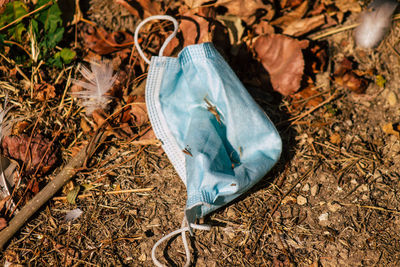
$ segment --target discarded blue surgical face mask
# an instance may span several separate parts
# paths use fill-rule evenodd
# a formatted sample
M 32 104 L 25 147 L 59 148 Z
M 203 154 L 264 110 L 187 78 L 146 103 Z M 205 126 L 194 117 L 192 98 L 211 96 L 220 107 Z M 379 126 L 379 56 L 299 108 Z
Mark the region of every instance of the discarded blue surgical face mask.
M 229 66 L 211 43 L 198 44 L 185 47 L 176 58 L 162 56 L 165 47 L 176 34 L 178 27 L 177 20 L 168 16 L 153 16 L 141 22 L 135 32 L 135 44 L 139 53 L 150 66 L 147 78 L 146 93 L 146 103 L 150 120 L 154 131 L 174 167 L 187 188 L 187 200 L 185 216 L 189 226 L 170 234 L 175 234 L 198 227 L 193 224 L 196 220 L 225 205 L 245 192 L 259 181 L 276 164 L 281 152 L 281 139 L 276 129 L 265 113 L 252 98 Z M 138 31 L 148 20 L 163 19 L 173 21 L 175 28 L 174 33 L 168 37 L 161 49 L 159 56 L 153 56 L 150 61 L 146 58 L 138 44 Z M 156 265 L 161 264 L 154 258 Z M 183 232 L 184 242 L 186 237 Z

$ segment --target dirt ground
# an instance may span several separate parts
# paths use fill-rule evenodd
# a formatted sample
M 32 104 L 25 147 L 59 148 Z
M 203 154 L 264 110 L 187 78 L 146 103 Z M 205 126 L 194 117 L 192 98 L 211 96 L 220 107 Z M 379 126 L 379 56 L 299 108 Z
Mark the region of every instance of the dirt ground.
M 400 23 L 394 20 L 390 33 L 374 51 L 356 48 L 351 29 L 322 38 L 327 42 L 329 59 L 326 70 L 316 74 L 316 87 L 327 102 L 317 107 L 305 107 L 293 111 L 293 101 L 263 87 L 257 87 L 253 81 L 261 76 L 250 72 L 255 69 L 240 66 L 234 58 L 226 58 L 249 91 L 275 124 L 283 140 L 283 153 L 277 165 L 253 188 L 243 196 L 204 219 L 204 223 L 212 225 L 211 231 L 196 231 L 191 239 L 192 266 L 400 266 L 400 138 L 384 131 L 384 126 L 391 122 L 395 127 L 399 122 L 400 54 Z M 1 262 L 19 266 L 152 266 L 151 249 L 161 237 L 181 227 L 186 198 L 186 189 L 164 153 L 155 145 L 139 145 L 110 136 L 82 171 L 75 176 L 73 184 L 83 187 L 90 184 L 96 195 L 76 199 L 75 205 L 57 198 L 51 200 L 12 238 L 3 251 Z M 332 77 L 333 69 L 345 57 L 353 60 L 369 80 L 369 86 L 364 94 L 357 94 L 335 83 Z M 183 266 L 186 257 L 180 236 L 159 247 L 158 258 L 169 266 Z M 63 114 L 51 114 L 53 107 L 58 107 L 58 101 L 52 100 L 40 117 L 39 123 L 45 135 L 45 125 L 53 125 L 50 119 L 64 121 Z M 63 162 L 45 178 L 40 179 L 41 186 L 51 179 L 61 170 L 71 153 L 71 147 L 66 144 L 65 149 L 61 151 Z M 34 123 L 40 111 L 39 106 L 21 104 L 16 117 L 31 114 L 30 120 Z M 64 218 L 67 212 L 77 208 L 84 212 L 78 219 L 67 223 Z M 72 116 L 65 127 L 76 133 L 81 120 Z M 350 14 L 338 28 L 355 23 L 358 14 Z M 105 194 L 109 191 L 139 189 L 136 193 Z M 375 80 L 379 74 L 387 82 L 381 87 Z M 72 112 L 78 113 L 79 107 L 74 106 Z M 306 104 L 310 99 L 303 99 L 301 103 Z M 15 92 L 10 97 L 17 97 L 19 93 Z M 57 197 L 66 195 L 61 191 Z

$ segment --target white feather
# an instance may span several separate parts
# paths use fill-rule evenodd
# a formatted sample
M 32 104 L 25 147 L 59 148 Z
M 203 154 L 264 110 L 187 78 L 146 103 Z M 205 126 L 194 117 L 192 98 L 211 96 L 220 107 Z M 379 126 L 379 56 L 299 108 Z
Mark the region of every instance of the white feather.
M 112 66 L 110 62 L 102 61 L 99 62 L 93 61 L 90 63 L 91 67 L 91 71 L 87 68 L 83 66 L 80 71 L 83 76 L 88 82 L 80 80 L 73 80 L 73 83 L 86 89 L 72 94 L 82 100 L 82 104 L 86 109 L 87 114 L 91 115 L 93 111 L 97 109 L 104 109 L 108 103 L 110 96 L 104 95 L 109 91 L 113 85 L 116 79 L 116 75 L 113 76 L 113 70 Z
M 383 38 L 389 28 L 391 24 L 391 17 L 397 6 L 397 1 L 393 0 L 374 0 L 369 6 L 368 10 L 363 12 L 361 15 L 360 25 L 356 28 L 355 33 L 356 42 L 358 46 L 366 48 L 372 48 L 379 44 L 379 43 Z
M 76 209 L 68 211 L 66 214 L 65 219 L 66 222 L 73 221 L 80 217 L 82 215 L 83 211 L 81 209 L 77 208 Z

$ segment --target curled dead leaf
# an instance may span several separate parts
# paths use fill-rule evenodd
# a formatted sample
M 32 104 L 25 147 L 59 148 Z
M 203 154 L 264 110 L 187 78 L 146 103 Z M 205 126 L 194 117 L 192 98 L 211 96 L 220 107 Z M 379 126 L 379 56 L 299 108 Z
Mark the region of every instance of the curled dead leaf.
M 274 90 L 286 96 L 295 93 L 300 87 L 300 85 L 304 71 L 304 62 L 303 55 L 301 50 L 306 48 L 309 42 L 305 40 L 301 41 L 279 34 L 270 34 L 272 35 L 262 36 L 257 39 L 253 47 L 256 52 L 259 59 L 264 67 L 269 73 L 272 86 L 273 86 Z
M 273 4 L 268 3 L 264 3 L 264 1 L 260 0 L 234 0 L 236 1 L 228 0 L 217 1 L 217 7 L 222 6 L 226 8 L 228 14 L 237 16 L 247 23 L 249 26 L 255 22 L 257 12 L 263 13 L 263 17 L 268 20 L 271 20 L 275 14 L 275 10 L 272 5 Z
M 352 61 L 345 57 L 340 63 L 336 69 L 334 73 L 334 80 L 337 84 L 346 88 L 358 94 L 364 94 L 369 84 L 368 80 L 362 76 L 358 74 L 360 71 L 353 69 L 354 65 Z
M 193 11 L 189 11 L 183 14 L 180 21 L 178 35 L 168 45 L 164 51 L 164 55 L 168 56 L 175 54 L 185 47 L 189 45 L 197 44 L 207 42 L 213 42 L 215 46 L 224 49 L 230 46 L 228 29 L 219 21 L 215 19 L 215 14 L 207 9 L 203 8 L 200 13 L 207 13 L 207 17 L 199 14 L 193 14 Z
M 135 102 L 134 105 L 132 105 L 130 113 L 135 126 L 141 126 L 146 123 L 147 123 L 149 119 L 148 118 L 146 104 L 145 102 Z
M 349 11 L 357 13 L 362 11 L 362 9 L 360 5 L 357 0 L 335 0 L 334 3 L 339 10 L 344 13 Z
M 35 84 L 34 87 L 34 95 L 33 93 L 34 98 L 40 101 L 45 101 L 54 98 L 56 95 L 54 86 L 47 83 L 43 83 L 39 84 Z
M 270 25 L 268 21 L 262 20 L 262 21 L 254 26 L 254 32 L 258 35 L 271 34 L 275 33 L 275 32 L 274 28 Z
M 325 24 L 325 16 L 323 15 L 319 15 L 317 16 L 311 17 L 298 20 L 290 24 L 284 29 L 283 33 L 287 35 L 294 36 L 300 36 L 310 32 L 324 24 Z
M 398 123 L 388 123 L 383 126 L 382 127 L 383 132 L 385 132 L 387 134 L 393 135 L 397 137 L 398 138 L 400 138 L 400 124 Z
M 368 80 L 360 76 L 359 76 L 353 72 L 349 72 L 345 74 L 344 74 L 342 78 L 342 86 L 358 94 L 366 93 L 365 92 L 368 86 Z
M 27 172 L 29 174 L 37 172 L 39 174 L 44 174 L 54 166 L 57 160 L 57 148 L 51 144 L 51 141 L 39 134 L 35 136 L 34 135 L 30 141 L 30 136 L 23 134 L 16 136 L 5 136 L 2 140 L 1 146 L 4 155 L 18 161 L 24 162 L 26 174 Z
M 176 50 L 180 50 L 184 47 L 189 45 L 207 42 L 213 41 L 212 40 L 210 29 L 210 22 L 204 17 L 194 14 L 189 13 L 185 13 L 182 17 L 182 19 L 179 25 L 179 30 L 178 34 L 182 36 L 181 40 L 184 42 L 180 44 L 180 40 L 177 38 L 172 39 L 164 51 L 164 55 L 170 55 Z
M 87 47 L 95 52 L 100 55 L 105 55 L 120 50 L 133 43 L 133 36 L 123 31 L 118 31 L 109 33 L 102 28 L 95 28 L 91 26 L 88 26 L 87 30 L 83 32 L 83 38 L 85 42 Z
M 284 29 L 294 22 L 302 18 L 306 13 L 308 9 L 308 1 L 304 1 L 303 3 L 294 10 L 278 18 L 271 22 L 271 25 L 278 26 L 283 29 Z
M 32 124 L 27 121 L 20 121 L 16 123 L 15 123 L 12 128 L 12 135 L 18 135 L 23 133 L 27 127 L 31 125 Z

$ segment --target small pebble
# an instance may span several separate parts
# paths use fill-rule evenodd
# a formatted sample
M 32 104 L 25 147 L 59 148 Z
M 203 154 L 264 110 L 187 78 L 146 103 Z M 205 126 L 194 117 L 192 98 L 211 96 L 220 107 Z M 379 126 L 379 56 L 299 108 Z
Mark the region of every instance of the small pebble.
M 318 194 L 319 190 L 319 185 L 317 184 L 311 187 L 311 195 L 314 197 Z
M 390 91 L 387 97 L 387 100 L 390 106 L 392 106 L 392 107 L 397 105 L 398 101 L 397 96 L 392 90 L 391 93 Z
M 360 191 L 364 192 L 369 191 L 369 189 L 367 185 L 365 184 L 364 184 L 360 186 L 359 189 Z
M 331 204 L 333 203 L 329 203 L 327 204 L 329 211 L 334 212 L 338 211 L 341 207 L 339 204 L 335 203 Z
M 321 222 L 329 220 L 328 219 L 329 215 L 326 211 L 326 213 L 322 213 L 319 217 L 319 221 Z
M 297 198 L 297 204 L 300 205 L 305 205 L 307 202 L 307 198 L 303 196 L 299 195 Z
M 140 255 L 138 259 L 140 259 L 138 260 L 143 262 L 146 261 L 147 258 L 146 253 L 145 255 L 144 253 Z
M 308 183 L 304 185 L 302 189 L 302 191 L 306 192 L 310 190 L 310 186 Z
M 229 208 L 226 215 L 227 215 L 228 218 L 235 218 L 236 214 L 234 210 L 232 209 L 234 208 Z

